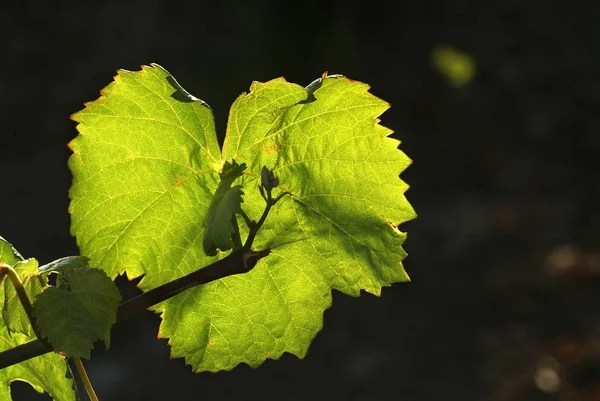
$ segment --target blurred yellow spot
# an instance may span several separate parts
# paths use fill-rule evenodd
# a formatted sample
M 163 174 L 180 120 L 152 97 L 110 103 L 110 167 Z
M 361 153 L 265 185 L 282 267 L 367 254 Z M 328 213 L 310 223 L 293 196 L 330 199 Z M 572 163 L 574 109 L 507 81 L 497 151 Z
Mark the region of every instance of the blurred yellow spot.
M 211 165 L 211 166 L 217 173 L 221 173 L 223 169 L 223 166 L 225 162 L 225 160 L 220 160 L 222 161 L 213 162 Z
M 474 60 L 470 55 L 452 47 L 445 45 L 440 45 L 432 49 L 431 54 L 431 61 L 436 70 L 445 77 L 447 81 L 452 87 L 457 88 L 463 87 L 469 84 L 472 80 L 476 71 L 476 64 Z

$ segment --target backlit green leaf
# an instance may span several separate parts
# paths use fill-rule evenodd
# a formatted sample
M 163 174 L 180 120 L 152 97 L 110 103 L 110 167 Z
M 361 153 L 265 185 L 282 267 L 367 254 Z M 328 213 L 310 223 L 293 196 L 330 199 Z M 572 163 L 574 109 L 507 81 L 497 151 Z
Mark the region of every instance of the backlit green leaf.
M 163 317 L 158 336 L 169 338 L 173 357 L 184 357 L 194 370 L 227 370 L 242 362 L 256 367 L 267 358 L 279 358 L 285 351 L 303 357 L 312 339 L 321 328 L 323 311 L 330 306 L 332 288 L 357 297 L 362 290 L 379 295 L 383 286 L 409 279 L 401 263 L 406 255 L 402 247 L 406 235 L 397 229 L 398 224 L 416 217 L 404 194 L 408 187 L 398 176 L 412 161 L 397 148 L 399 141 L 387 137 L 392 131 L 379 125 L 379 117 L 390 105 L 368 92 L 368 85 L 339 76 L 325 76 L 308 90 L 279 78 L 265 83 L 253 83 L 249 93 L 240 95 L 231 108 L 222 155 L 217 147 L 212 114 L 202 102 L 169 84 L 169 74 L 156 65 L 135 73 L 121 72 L 96 101 L 74 116 L 81 134 L 71 143 L 75 153 L 69 162 L 75 179 L 71 192 L 72 227 L 84 254 L 112 277 L 124 269 L 131 278 L 147 272 L 139 286 L 145 291 L 191 272 L 216 260 L 203 254 L 200 239 L 218 176 L 215 170 L 231 159 L 248 166 L 240 179 L 245 191 L 242 207 L 252 220 L 258 220 L 266 204 L 259 191 L 262 167 L 272 169 L 279 183 L 272 196 L 288 192 L 272 209 L 253 246 L 258 250 L 278 246 L 249 273 L 230 277 L 189 290 L 152 308 Z M 249 230 L 241 223 L 242 240 Z M 159 156 L 163 161 L 149 163 Z

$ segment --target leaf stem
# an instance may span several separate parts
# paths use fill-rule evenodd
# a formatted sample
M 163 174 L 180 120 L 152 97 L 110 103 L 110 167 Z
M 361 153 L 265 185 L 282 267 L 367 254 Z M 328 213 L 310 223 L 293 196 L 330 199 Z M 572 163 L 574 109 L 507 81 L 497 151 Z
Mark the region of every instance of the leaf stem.
M 72 360 L 81 379 L 83 383 L 85 389 L 91 401 L 99 401 L 97 396 L 90 381 L 86 371 L 80 358 L 76 357 L 73 357 Z
M 251 220 L 245 212 L 240 207 L 240 213 L 247 225 L 250 230 L 255 223 L 255 222 Z
M 37 326 L 37 322 L 33 316 L 33 310 L 32 305 L 23 286 L 22 282 L 18 274 L 15 269 L 11 266 L 4 263 L 0 265 L 0 271 L 4 272 L 8 277 L 15 289 L 20 302 L 22 305 L 30 323 L 33 330 L 35 334 L 38 339 L 42 340 L 42 337 Z
M 264 187 L 260 185 L 261 190 L 261 194 L 265 200 L 266 204 L 265 209 L 261 217 L 258 222 L 253 222 L 249 225 L 250 231 L 247 238 L 243 248 L 248 250 L 251 249 L 254 240 L 259 230 L 262 226 L 266 219 L 272 207 L 282 198 L 290 192 L 283 192 L 274 199 L 272 197 L 272 190 L 269 188 L 265 188 L 267 194 L 265 196 L 262 189 Z
M 3 283 L 3 281 L 5 277 L 7 274 L 7 269 L 4 269 L 0 267 L 0 287 Z

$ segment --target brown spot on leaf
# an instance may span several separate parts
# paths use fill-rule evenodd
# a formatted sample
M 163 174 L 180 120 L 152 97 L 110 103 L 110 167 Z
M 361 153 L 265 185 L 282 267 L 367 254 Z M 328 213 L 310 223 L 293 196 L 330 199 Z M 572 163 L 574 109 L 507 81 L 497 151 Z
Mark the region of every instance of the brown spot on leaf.
M 272 151 L 274 152 L 278 152 L 280 148 L 278 144 L 273 144 L 275 145 L 265 145 L 263 149 L 264 149 L 265 153 L 268 153 Z

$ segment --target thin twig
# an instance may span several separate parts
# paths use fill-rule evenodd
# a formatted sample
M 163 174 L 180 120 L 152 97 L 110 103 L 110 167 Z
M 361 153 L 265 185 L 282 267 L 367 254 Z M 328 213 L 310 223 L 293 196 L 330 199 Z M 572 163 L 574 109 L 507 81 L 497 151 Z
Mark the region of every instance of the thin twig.
M 266 219 L 271 209 L 282 197 L 290 193 L 286 192 L 282 193 L 273 200 L 272 195 L 271 189 L 266 189 L 267 194 L 265 198 L 266 204 L 265 209 L 259 221 L 255 223 L 250 227 L 250 231 L 243 247 L 245 249 L 251 249 L 254 240 L 258 232 L 262 226 Z M 259 188 L 263 188 L 261 185 Z
M 243 210 L 244 209 L 240 209 L 240 213 L 247 225 L 249 229 L 252 229 L 253 225 L 256 224 L 255 222 L 251 220 L 248 216 Z
M 81 379 L 85 389 L 91 401 L 99 401 L 97 396 L 90 381 L 86 371 L 80 358 L 74 357 L 72 359 L 78 373 Z

